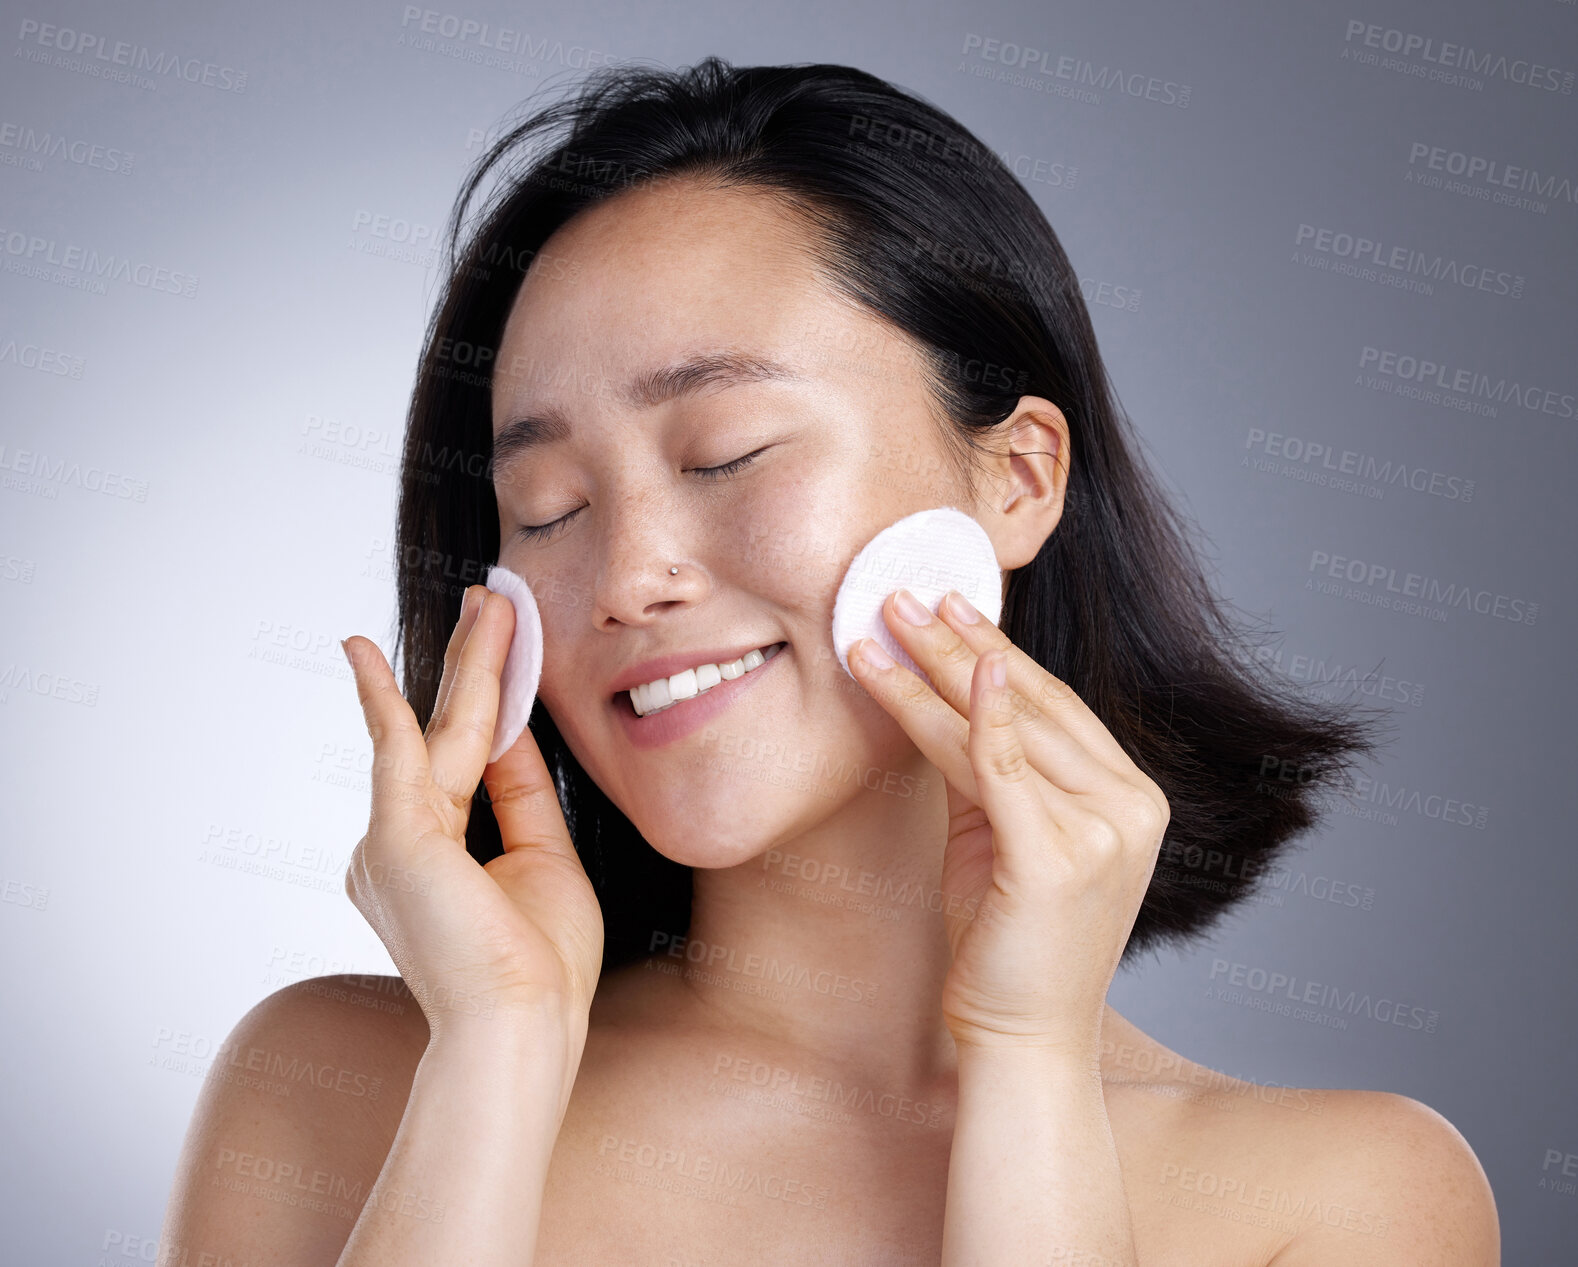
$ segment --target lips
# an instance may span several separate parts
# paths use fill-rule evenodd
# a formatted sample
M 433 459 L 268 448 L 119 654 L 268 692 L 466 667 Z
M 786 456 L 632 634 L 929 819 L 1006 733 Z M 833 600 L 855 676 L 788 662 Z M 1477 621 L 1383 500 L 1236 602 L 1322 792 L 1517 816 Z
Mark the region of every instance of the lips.
M 781 639 L 763 637 L 761 640 L 727 646 L 676 652 L 636 663 L 620 673 L 609 685 L 608 691 L 611 698 L 642 684 L 661 678 L 665 678 L 706 663 L 724 664 L 743 657 L 748 652 L 770 646 Z
M 789 660 L 790 644 L 785 642 L 771 660 L 737 678 L 724 680 L 704 693 L 644 717 L 636 716 L 627 691 L 616 696 L 610 707 L 618 725 L 631 747 L 638 750 L 654 750 L 692 735 L 722 715 L 750 692 L 755 692 L 758 701 L 772 698 L 773 685 L 785 671 L 776 666 Z M 675 672 L 692 666 L 687 662 Z

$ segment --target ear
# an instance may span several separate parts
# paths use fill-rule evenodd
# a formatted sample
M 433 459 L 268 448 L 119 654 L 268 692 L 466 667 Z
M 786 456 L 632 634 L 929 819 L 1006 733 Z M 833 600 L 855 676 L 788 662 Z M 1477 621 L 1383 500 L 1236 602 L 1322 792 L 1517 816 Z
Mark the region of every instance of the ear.
M 1069 469 L 1070 451 L 1068 422 L 1059 408 L 1044 397 L 1023 396 L 1011 414 L 988 433 L 987 446 L 992 455 L 983 459 L 986 470 L 974 514 L 993 542 L 1000 566 L 1005 573 L 1031 562 L 1056 527 L 1063 511 Z

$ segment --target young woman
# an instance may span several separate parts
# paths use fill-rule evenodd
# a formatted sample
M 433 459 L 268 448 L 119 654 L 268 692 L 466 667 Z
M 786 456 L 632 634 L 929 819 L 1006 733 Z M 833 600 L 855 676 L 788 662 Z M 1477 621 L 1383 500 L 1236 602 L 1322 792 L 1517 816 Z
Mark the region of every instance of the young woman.
M 682 73 L 612 67 L 501 139 L 466 183 L 451 227 L 452 270 L 425 347 L 411 411 L 399 515 L 401 684 L 370 639 L 346 639 L 375 755 L 370 823 L 347 872 L 347 891 L 390 949 L 401 978 L 319 978 L 269 995 L 239 1023 L 195 1113 L 164 1228 L 169 1261 L 374 1265 L 862 1263 L 1324 1266 L 1497 1263 L 1496 1207 L 1475 1154 L 1440 1114 L 1394 1093 L 1259 1087 L 1196 1065 L 1146 1036 L 1105 1002 L 1117 965 L 1147 947 L 1204 933 L 1315 816 L 1321 793 L 1372 740 L 1358 716 L 1314 707 L 1254 667 L 1137 453 L 1111 395 L 1076 275 L 1040 211 L 1005 166 L 950 116 L 874 77 L 840 65 L 735 68 L 712 58 Z M 855 649 L 846 675 L 830 639 L 833 598 L 852 557 L 877 531 L 912 512 L 946 504 L 976 518 L 1006 576 L 998 625 L 946 600 L 935 614 L 892 594 L 883 619 L 927 679 Z M 545 660 L 530 729 L 488 764 L 514 608 L 479 583 L 494 560 L 528 581 L 541 609 Z M 712 690 L 653 711 L 637 710 L 631 689 L 705 663 L 730 667 Z M 486 176 L 499 177 L 479 223 L 460 237 L 467 209 Z M 310 1067 L 295 1080 L 235 1075 Z

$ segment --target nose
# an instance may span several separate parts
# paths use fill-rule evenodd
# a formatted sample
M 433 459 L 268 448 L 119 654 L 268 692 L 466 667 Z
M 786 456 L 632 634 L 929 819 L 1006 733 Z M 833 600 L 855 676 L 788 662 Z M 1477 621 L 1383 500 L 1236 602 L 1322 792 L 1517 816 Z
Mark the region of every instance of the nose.
M 648 513 L 616 513 L 607 533 L 603 558 L 593 590 L 591 616 L 594 629 L 607 632 L 619 625 L 645 625 L 675 608 L 700 602 L 710 590 L 710 580 L 705 570 L 688 561 L 682 543 L 685 534 L 672 531 L 673 515 L 655 511 Z

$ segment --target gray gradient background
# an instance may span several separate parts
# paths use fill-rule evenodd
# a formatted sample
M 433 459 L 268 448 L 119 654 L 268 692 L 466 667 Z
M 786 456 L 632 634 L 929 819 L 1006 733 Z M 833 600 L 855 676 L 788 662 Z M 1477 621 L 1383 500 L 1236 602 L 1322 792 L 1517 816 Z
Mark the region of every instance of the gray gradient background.
M 1113 1005 L 1185 1056 L 1259 1082 L 1396 1091 L 1431 1104 L 1464 1132 L 1493 1180 L 1508 1264 L 1573 1261 L 1578 1199 L 1548 1155 L 1578 1153 L 1573 1081 L 1572 637 L 1578 201 L 1522 209 L 1407 181 L 1414 142 L 1578 179 L 1578 95 L 1489 78 L 1466 88 L 1351 59 L 1350 20 L 1578 70 L 1578 5 L 1544 0 L 1497 6 L 1017 3 L 592 4 L 517 6 L 476 2 L 439 11 L 529 32 L 535 48 L 508 69 L 416 45 L 400 3 L 260 6 L 5 5 L 0 132 L 0 444 L 0 714 L 5 726 L 0 936 L 5 981 L 0 1204 L 8 1262 L 115 1265 L 150 1258 L 178 1149 L 212 1048 L 256 999 L 285 982 L 326 972 L 393 970 L 339 885 L 344 862 L 366 824 L 368 742 L 338 638 L 359 631 L 392 646 L 391 538 L 399 432 L 436 273 L 357 225 L 382 216 L 439 231 L 480 135 L 546 80 L 573 82 L 587 53 L 679 65 L 714 51 L 739 63 L 845 61 L 889 78 L 950 110 L 995 149 L 1062 179 L 1027 180 L 1093 295 L 1138 292 L 1132 306 L 1092 305 L 1117 390 L 1175 495 L 1201 526 L 1220 589 L 1241 608 L 1284 632 L 1282 672 L 1308 680 L 1304 658 L 1398 678 L 1397 741 L 1368 773 L 1381 786 L 1329 818 L 1292 859 L 1283 901 L 1249 905 L 1198 953 L 1161 955 L 1115 982 Z M 1301 223 L 1522 276 L 1519 298 L 1437 281 L 1428 295 L 1320 268 L 1297 254 Z M 1342 1029 L 1208 996 L 1217 959 L 1436 1011 L 1433 1034 L 1344 1013 Z M 1554 391 L 1553 413 L 1503 402 L 1490 417 L 1365 386 L 1360 359 L 1367 345 Z M 1295 478 L 1250 439 L 1256 428 L 1474 483 L 1471 500 L 1386 485 L 1380 498 Z M 1104 90 L 1092 103 L 992 78 L 991 38 L 1189 87 L 1187 107 Z M 1385 582 L 1316 589 L 1318 551 L 1539 605 L 1532 623 L 1451 607 L 1444 622 L 1379 605 Z M 90 75 L 40 39 L 29 18 L 246 74 L 240 91 L 160 74 L 149 88 Z M 19 233 L 196 276 L 193 296 L 114 279 L 101 292 L 17 271 L 28 259 Z M 26 130 L 132 154 L 130 171 L 27 150 Z M 262 876 L 238 868 L 262 840 L 291 860 Z M 1366 909 L 1309 896 L 1322 878 L 1367 894 Z M 1453 823 L 1412 793 L 1467 803 L 1483 825 Z

